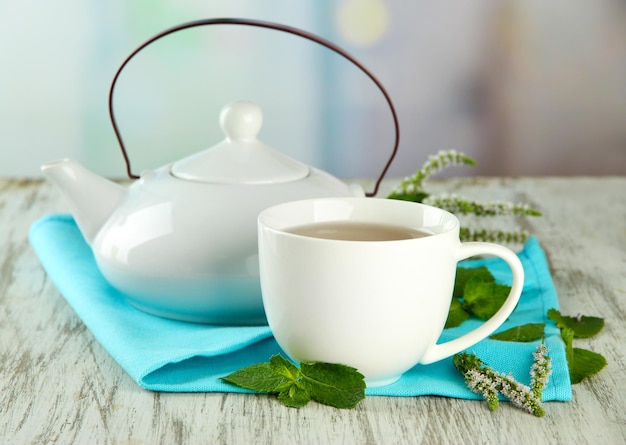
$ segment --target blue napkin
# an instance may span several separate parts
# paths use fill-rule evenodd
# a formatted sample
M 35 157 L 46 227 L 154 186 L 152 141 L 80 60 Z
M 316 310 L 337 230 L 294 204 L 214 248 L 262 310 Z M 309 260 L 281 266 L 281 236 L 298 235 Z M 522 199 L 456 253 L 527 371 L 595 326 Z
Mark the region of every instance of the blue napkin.
M 100 343 L 132 378 L 143 388 L 155 391 L 182 392 L 250 392 L 220 381 L 221 377 L 248 365 L 268 361 L 271 355 L 281 352 L 268 326 L 214 326 L 172 321 L 143 313 L 127 303 L 124 296 L 109 285 L 98 271 L 90 248 L 85 242 L 71 216 L 55 214 L 42 217 L 30 227 L 30 241 L 44 268 L 60 292 Z M 571 387 L 564 348 L 558 328 L 546 318 L 547 309 L 558 308 L 557 297 L 544 253 L 536 239 L 531 238 L 519 254 L 526 273 L 525 285 L 519 305 L 500 331 L 524 323 L 546 323 L 546 342 L 552 361 L 552 375 L 544 394 L 544 400 L 571 400 Z M 365 390 L 368 395 L 404 396 L 435 395 L 468 399 L 482 398 L 467 389 L 462 377 L 449 358 L 430 365 L 417 365 L 394 384 Z M 540 342 L 520 343 L 485 340 L 470 349 L 488 365 L 502 372 L 510 373 L 521 382 L 528 384 L 532 353 Z M 491 259 L 464 262 L 465 266 L 486 265 L 499 282 L 510 283 L 510 272 L 503 260 Z M 457 328 L 445 330 L 439 342 L 456 337 L 476 326 L 479 321 L 469 320 Z

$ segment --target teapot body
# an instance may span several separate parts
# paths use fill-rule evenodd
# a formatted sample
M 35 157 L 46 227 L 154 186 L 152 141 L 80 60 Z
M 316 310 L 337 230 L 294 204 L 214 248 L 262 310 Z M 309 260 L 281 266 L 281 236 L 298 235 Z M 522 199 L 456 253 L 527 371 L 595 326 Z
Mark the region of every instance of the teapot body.
M 313 168 L 305 179 L 289 183 L 261 184 L 211 184 L 177 179 L 171 175 L 171 164 L 147 174 L 131 185 L 124 201 L 113 213 L 95 237 L 92 246 L 96 262 L 107 281 L 126 296 L 131 304 L 142 310 L 155 315 L 186 321 L 216 324 L 266 324 L 260 289 L 257 246 L 257 217 L 262 210 L 273 205 L 298 199 L 362 195 L 362 191 L 349 186 L 323 171 Z

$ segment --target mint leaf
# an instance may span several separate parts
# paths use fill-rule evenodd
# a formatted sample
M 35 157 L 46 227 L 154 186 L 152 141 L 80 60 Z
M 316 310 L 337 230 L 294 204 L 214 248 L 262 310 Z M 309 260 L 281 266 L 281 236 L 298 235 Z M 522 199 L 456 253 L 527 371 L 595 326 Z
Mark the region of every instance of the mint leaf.
M 467 268 L 461 267 L 457 267 L 456 271 L 456 275 L 453 295 L 458 298 L 462 298 L 464 293 L 464 289 L 466 285 L 467 281 L 475 275 L 481 278 L 482 281 L 487 282 L 495 282 L 495 279 L 491 273 L 486 266 L 482 266 L 478 267 L 473 267 Z
M 324 404 L 339 408 L 354 408 L 365 396 L 365 387 L 364 376 L 354 368 L 345 365 L 315 362 L 313 363 L 301 363 L 300 367 L 303 385 L 310 395 L 311 399 Z
M 488 319 L 500 308 L 506 299 L 510 291 L 510 287 L 505 285 L 489 281 L 484 281 L 479 275 L 473 275 L 467 282 L 464 289 L 464 308 L 478 317 L 482 319 Z
M 464 309 L 462 303 L 456 298 L 452 298 L 451 304 L 446 323 L 444 328 L 446 329 L 456 327 L 460 325 L 470 317 L 470 314 Z
M 482 319 L 487 319 L 493 315 L 502 305 L 509 293 L 510 287 L 496 283 L 495 278 L 486 266 L 478 267 L 457 267 L 453 295 L 447 320 L 444 328 L 451 328 L 459 326 L 473 314 Z
M 227 376 L 222 378 L 222 380 L 240 387 L 258 392 L 269 393 L 275 393 L 283 391 L 289 388 L 294 381 L 277 372 L 270 363 L 262 363 L 246 367 L 234 372 Z
M 559 328 L 569 328 L 573 330 L 575 338 L 588 338 L 594 336 L 602 330 L 604 326 L 604 319 L 596 317 L 585 316 L 577 317 L 565 316 L 555 309 L 550 309 L 548 312 L 548 317 L 556 323 Z
M 573 348 L 573 366 L 570 366 L 569 373 L 570 371 L 570 377 L 572 384 L 578 384 L 583 380 L 597 373 L 607 365 L 607 361 L 602 355 L 585 349 L 577 348 Z
M 299 378 L 300 374 L 298 367 L 288 360 L 283 357 L 279 354 L 274 354 L 270 359 L 270 364 L 272 371 L 276 374 L 285 378 L 291 382 L 295 382 Z
M 298 408 L 307 404 L 311 399 L 310 395 L 306 389 L 302 388 L 300 383 L 296 382 L 290 386 L 287 390 L 282 392 L 278 394 L 278 400 L 284 405 L 289 407 Z
M 532 342 L 541 339 L 544 335 L 545 324 L 541 323 L 531 323 L 523 325 L 517 326 L 502 332 L 491 335 L 489 338 L 495 340 L 517 342 Z
M 354 368 L 345 365 L 316 362 L 308 363 L 302 363 L 299 368 L 291 362 L 280 355 L 276 354 L 270 358 L 270 362 L 252 365 L 232 373 L 221 380 L 231 384 L 258 392 L 276 394 L 279 401 L 286 406 L 297 408 L 305 405 L 311 400 L 338 408 L 354 408 L 365 396 L 365 387 L 364 376 Z

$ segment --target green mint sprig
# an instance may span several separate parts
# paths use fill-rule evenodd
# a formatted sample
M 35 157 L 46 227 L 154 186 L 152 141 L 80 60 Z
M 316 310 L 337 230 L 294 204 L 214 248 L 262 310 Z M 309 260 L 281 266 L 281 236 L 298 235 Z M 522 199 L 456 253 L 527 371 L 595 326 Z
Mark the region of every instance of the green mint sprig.
M 468 242 L 477 241 L 490 242 L 504 244 L 522 244 L 527 241 L 529 234 L 527 231 L 522 229 L 513 231 L 508 231 L 480 228 L 476 229 L 465 227 L 460 227 L 459 238 L 463 241 Z
M 495 278 L 485 266 L 470 268 L 457 267 L 454 291 L 450 311 L 444 328 L 450 328 L 458 326 L 473 315 L 481 319 L 488 319 L 501 307 L 510 291 L 510 287 L 496 282 Z
M 320 403 L 338 408 L 354 408 L 359 402 L 365 398 L 365 387 L 364 376 L 358 372 L 355 368 L 340 364 L 334 364 L 318 362 L 302 363 L 298 367 L 277 353 L 270 358 L 269 362 L 251 365 L 222 378 L 226 382 L 247 389 L 262 393 L 275 394 L 282 404 L 289 407 L 298 408 L 307 404 L 311 399 Z
M 429 205 L 437 207 L 444 208 L 452 213 L 459 214 L 473 214 L 477 216 L 504 216 L 508 215 L 523 216 L 542 216 L 541 212 L 524 203 L 513 203 L 501 201 L 482 203 L 467 200 L 453 194 L 448 195 L 430 196 L 424 199 L 423 203 Z
M 463 165 L 472 166 L 476 165 L 476 161 L 463 153 L 453 150 L 448 151 L 440 151 L 435 155 L 431 155 L 426 161 L 421 168 L 417 170 L 415 174 L 409 177 L 404 178 L 396 188 L 392 191 L 388 197 L 390 199 L 397 199 L 418 202 L 423 202 L 421 201 L 430 195 L 423 189 L 424 182 L 436 173 L 448 167 L 455 165 Z
M 393 189 L 387 198 L 423 203 L 444 209 L 458 215 L 472 214 L 479 217 L 512 215 L 521 217 L 532 216 L 540 216 L 541 212 L 522 203 L 495 202 L 481 203 L 454 195 L 446 195 L 434 196 L 426 190 L 424 183 L 433 175 L 446 168 L 456 165 L 475 166 L 476 161 L 463 153 L 453 150 L 448 151 L 440 151 L 435 155 L 431 155 L 419 170 L 412 176 L 402 179 L 399 185 Z M 470 228 L 462 225 L 459 238 L 463 241 L 486 241 L 513 244 L 523 243 L 528 239 L 528 233 L 523 229 L 507 231 L 479 228 Z

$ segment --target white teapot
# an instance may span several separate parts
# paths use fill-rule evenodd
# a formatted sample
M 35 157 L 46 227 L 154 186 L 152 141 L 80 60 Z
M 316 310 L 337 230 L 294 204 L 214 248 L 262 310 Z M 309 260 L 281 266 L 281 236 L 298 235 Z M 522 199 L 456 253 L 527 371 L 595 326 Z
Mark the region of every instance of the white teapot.
M 240 101 L 223 107 L 219 121 L 226 137 L 216 146 L 152 171 L 145 172 L 127 188 L 97 175 L 71 160 L 65 159 L 42 165 L 43 174 L 62 190 L 77 224 L 86 241 L 92 248 L 97 265 L 107 281 L 126 296 L 135 307 L 152 314 L 184 321 L 218 324 L 266 324 L 260 289 L 257 247 L 257 216 L 263 209 L 279 203 L 306 198 L 364 196 L 361 186 L 349 186 L 327 173 L 299 162 L 267 146 L 256 138 L 264 120 L 260 109 L 255 103 Z M 187 27 L 203 24 L 234 23 L 264 27 L 265 23 L 230 18 L 189 23 Z M 109 100 L 110 114 L 131 176 L 129 164 Z M 396 152 L 398 142 L 396 133 L 396 147 L 376 186 L 380 183 Z M 111 88 L 111 98 L 116 79 L 129 57 L 119 70 Z M 165 32 L 161 36 L 182 29 L 184 25 Z

